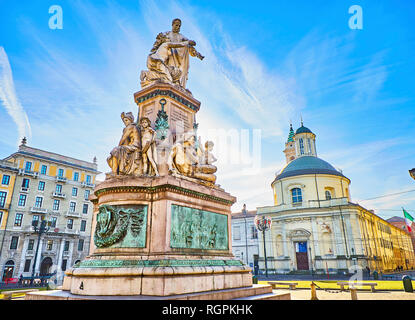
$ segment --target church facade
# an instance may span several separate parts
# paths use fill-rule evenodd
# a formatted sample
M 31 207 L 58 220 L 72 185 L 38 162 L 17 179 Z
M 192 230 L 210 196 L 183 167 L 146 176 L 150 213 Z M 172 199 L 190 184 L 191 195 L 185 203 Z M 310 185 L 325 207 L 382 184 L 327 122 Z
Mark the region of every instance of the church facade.
M 264 215 L 272 218 L 272 227 L 266 234 L 267 267 L 269 271 L 277 273 L 308 272 L 325 273 L 347 272 L 360 267 L 382 272 L 393 270 L 399 266 L 408 269 L 415 267 L 414 253 L 409 235 L 378 216 L 372 211 L 352 202 L 350 191 L 350 180 L 340 171 L 327 162 L 317 157 L 316 135 L 302 124 L 295 132 L 291 126 L 285 150 L 287 164 L 276 176 L 271 185 L 274 196 L 274 205 L 258 208 L 257 212 L 259 216 Z M 263 248 L 259 245 L 259 267 L 264 270 L 265 264 Z

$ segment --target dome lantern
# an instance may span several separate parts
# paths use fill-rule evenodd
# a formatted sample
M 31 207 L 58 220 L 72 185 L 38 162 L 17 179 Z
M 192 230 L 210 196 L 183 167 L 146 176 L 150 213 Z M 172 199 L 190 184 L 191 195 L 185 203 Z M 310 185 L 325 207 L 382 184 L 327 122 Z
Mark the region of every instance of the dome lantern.
M 296 157 L 308 156 L 312 156 L 317 157 L 316 147 L 315 140 L 316 135 L 308 128 L 303 125 L 303 121 L 301 121 L 301 125 L 296 131 L 294 137 L 294 139 L 296 147 Z

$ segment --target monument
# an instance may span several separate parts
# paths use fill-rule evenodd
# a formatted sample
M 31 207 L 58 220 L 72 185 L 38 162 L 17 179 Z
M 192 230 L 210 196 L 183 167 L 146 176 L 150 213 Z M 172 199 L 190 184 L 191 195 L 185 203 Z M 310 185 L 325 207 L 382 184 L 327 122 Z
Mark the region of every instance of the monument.
M 155 297 L 173 299 L 228 299 L 265 294 L 269 298 L 287 299 L 287 295 L 273 295 L 271 287 L 266 285 L 252 285 L 251 269 L 233 256 L 231 241 L 231 207 L 237 200 L 216 183 L 216 159 L 212 153 L 214 146 L 212 141 L 204 141 L 198 136 L 195 116 L 201 105 L 186 87 L 188 76 L 190 55 L 203 60 L 203 56 L 195 50 L 196 43 L 180 34 L 181 20 L 174 18 L 171 31 L 158 34 L 147 60 L 147 70 L 140 72 L 141 90 L 133 95 L 139 110 L 137 120 L 131 112 L 120 114 L 125 126 L 118 145 L 112 149 L 106 161 L 111 169 L 104 181 L 96 186 L 90 199 L 94 203 L 93 236 L 90 253 L 87 257 L 65 273 L 62 290 L 49 293 L 28 294 L 26 299 L 98 299 L 103 296 L 133 296 L 137 298 Z

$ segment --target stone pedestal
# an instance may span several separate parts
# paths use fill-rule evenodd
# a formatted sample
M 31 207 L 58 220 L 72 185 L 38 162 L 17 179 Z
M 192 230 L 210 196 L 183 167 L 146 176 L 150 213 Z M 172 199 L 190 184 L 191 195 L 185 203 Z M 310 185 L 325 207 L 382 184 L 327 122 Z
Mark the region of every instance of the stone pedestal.
M 94 215 L 92 224 L 91 249 L 88 257 L 66 272 L 62 288 L 62 294 L 54 294 L 55 297 L 89 298 L 122 296 L 129 297 L 175 297 L 203 293 L 203 297 L 212 297 L 217 292 L 223 292 L 219 297 L 229 296 L 226 290 L 233 290 L 232 295 L 240 297 L 252 295 L 257 289 L 252 286 L 252 270 L 232 255 L 231 228 L 231 207 L 237 200 L 210 180 L 205 180 L 170 172 L 167 162 L 168 155 L 174 143 L 181 144 L 182 134 L 189 132 L 196 137 L 197 126 L 195 115 L 201 103 L 192 97 L 190 91 L 169 84 L 157 83 L 134 94 L 134 99 L 139 108 L 139 119 L 147 117 L 156 133 L 157 165 L 160 176 L 107 175 L 106 180 L 96 186 L 91 200 L 94 204 Z M 271 286 L 264 289 L 270 291 Z
M 134 99 L 139 108 L 139 118 L 146 117 L 150 119 L 153 125 L 156 122 L 158 113 L 163 109 L 168 118 L 169 130 L 174 137 L 177 133 L 187 132 L 193 130 L 193 125 L 195 122 L 195 114 L 200 108 L 200 102 L 194 98 L 189 91 L 164 83 L 157 83 L 142 90 L 134 94 Z
M 166 296 L 252 286 L 251 270 L 232 255 L 230 207 L 236 199 L 219 188 L 207 187 L 188 180 L 172 176 L 160 177 L 116 177 L 108 179 L 96 187 L 94 200 L 95 208 L 92 230 L 96 230 L 99 208 L 105 205 L 120 210 L 120 216 L 129 210 L 141 210 L 141 230 L 134 235 L 129 225 L 125 235 L 110 245 L 93 248 L 88 257 L 66 273 L 62 289 L 77 295 L 131 295 Z

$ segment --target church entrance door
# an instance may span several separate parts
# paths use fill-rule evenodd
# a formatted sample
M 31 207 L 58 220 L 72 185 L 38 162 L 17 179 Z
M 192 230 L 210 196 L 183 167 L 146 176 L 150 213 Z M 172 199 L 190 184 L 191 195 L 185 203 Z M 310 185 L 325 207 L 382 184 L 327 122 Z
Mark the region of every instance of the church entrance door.
M 304 242 L 295 242 L 296 253 L 297 269 L 298 270 L 309 270 L 308 256 L 307 249 L 307 243 L 306 241 Z

